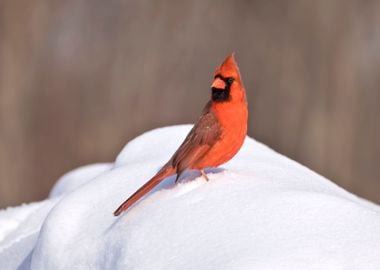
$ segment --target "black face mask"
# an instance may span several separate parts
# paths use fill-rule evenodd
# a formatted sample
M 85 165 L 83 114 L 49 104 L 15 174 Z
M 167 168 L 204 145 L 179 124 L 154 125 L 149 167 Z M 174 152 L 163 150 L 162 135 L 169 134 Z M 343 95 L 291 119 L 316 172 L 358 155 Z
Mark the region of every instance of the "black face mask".
M 214 79 L 218 78 L 222 79 L 225 83 L 225 87 L 224 89 L 212 87 L 211 89 L 212 91 L 212 100 L 216 102 L 224 102 L 229 100 L 230 98 L 230 94 L 231 86 L 234 80 L 232 77 L 225 78 L 220 75 L 216 75 Z

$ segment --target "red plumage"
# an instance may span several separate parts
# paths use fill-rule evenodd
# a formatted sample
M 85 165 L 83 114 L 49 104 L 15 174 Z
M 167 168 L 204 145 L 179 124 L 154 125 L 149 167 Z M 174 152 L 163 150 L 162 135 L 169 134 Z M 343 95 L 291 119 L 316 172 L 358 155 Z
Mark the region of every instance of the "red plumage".
M 114 213 L 115 216 L 126 210 L 157 185 L 163 180 L 170 175 L 177 174 L 177 179 L 187 169 L 193 169 L 200 170 L 203 176 L 208 180 L 206 175 L 203 170 L 209 167 L 216 167 L 230 160 L 239 150 L 243 143 L 247 133 L 247 126 L 248 112 L 245 91 L 233 53 L 225 59 L 221 66 L 216 69 L 212 86 L 211 100 L 206 105 L 201 116 L 178 149 L 170 159 L 157 174 L 125 201 Z

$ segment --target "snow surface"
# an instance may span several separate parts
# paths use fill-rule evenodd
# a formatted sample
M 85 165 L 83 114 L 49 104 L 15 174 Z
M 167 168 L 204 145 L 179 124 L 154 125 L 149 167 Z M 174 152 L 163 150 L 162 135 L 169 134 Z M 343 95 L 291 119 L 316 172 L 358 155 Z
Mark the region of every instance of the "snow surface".
M 220 168 L 208 170 L 209 182 L 205 181 L 196 171 L 188 172 L 180 184 L 174 185 L 174 177 L 170 177 L 127 212 L 116 218 L 112 214 L 116 207 L 151 177 L 170 157 L 192 126 L 186 125 L 157 129 L 146 133 L 127 144 L 117 158 L 114 164 L 97 164 L 78 169 L 67 174 L 59 180 L 46 201 L 0 211 L 0 269 L 380 269 L 380 207 L 345 191 L 330 181 L 299 164 L 275 152 L 264 145 L 247 137 L 242 149 L 235 158 Z
M 103 173 L 108 171 L 113 168 L 113 163 L 100 163 L 98 164 L 93 164 L 81 167 L 71 171 L 62 176 L 56 183 L 52 189 L 49 197 L 55 197 L 60 196 L 73 191 Z

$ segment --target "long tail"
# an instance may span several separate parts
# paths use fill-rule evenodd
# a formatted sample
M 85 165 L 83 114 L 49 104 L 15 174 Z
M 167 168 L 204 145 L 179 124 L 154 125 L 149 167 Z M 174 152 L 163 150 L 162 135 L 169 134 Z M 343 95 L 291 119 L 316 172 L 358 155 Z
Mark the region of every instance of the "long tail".
M 171 166 L 167 164 L 158 172 L 158 173 L 139 189 L 123 203 L 120 205 L 114 213 L 115 216 L 117 216 L 122 212 L 126 210 L 132 205 L 136 202 L 147 193 L 150 191 L 157 185 L 166 177 L 171 175 L 175 173 L 175 169 Z

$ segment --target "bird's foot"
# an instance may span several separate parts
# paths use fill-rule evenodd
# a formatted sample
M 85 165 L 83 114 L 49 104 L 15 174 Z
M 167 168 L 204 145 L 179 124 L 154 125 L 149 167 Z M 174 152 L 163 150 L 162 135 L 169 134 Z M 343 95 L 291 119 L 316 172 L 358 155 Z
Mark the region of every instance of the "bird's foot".
M 209 181 L 209 179 L 207 175 L 204 170 L 200 170 L 201 174 L 205 179 L 207 181 Z

